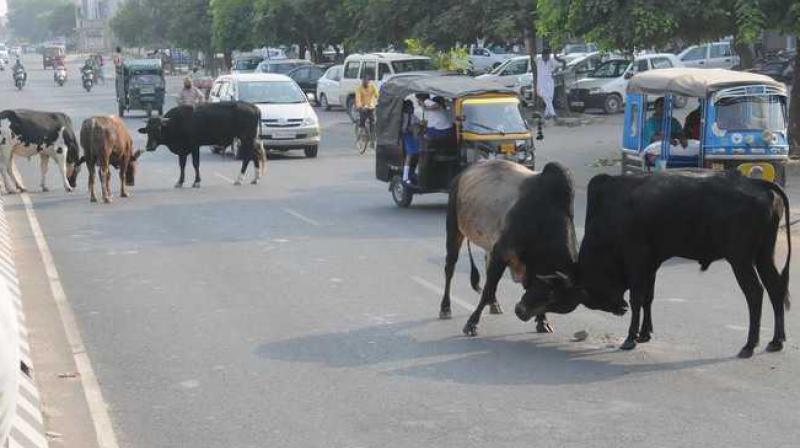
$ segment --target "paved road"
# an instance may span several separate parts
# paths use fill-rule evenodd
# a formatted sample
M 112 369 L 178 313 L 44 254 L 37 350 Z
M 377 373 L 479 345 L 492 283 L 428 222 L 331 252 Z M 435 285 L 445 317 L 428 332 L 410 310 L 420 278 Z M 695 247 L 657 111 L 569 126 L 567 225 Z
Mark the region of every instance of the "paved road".
M 512 314 L 484 317 L 478 339 L 461 338 L 460 330 L 478 296 L 468 287 L 467 264 L 462 256 L 455 282 L 454 320 L 437 321 L 443 267 L 445 195 L 422 197 L 408 211 L 395 208 L 384 185 L 373 180 L 374 158 L 351 151 L 351 129 L 342 112 L 321 112 L 324 136 L 318 160 L 291 156 L 270 160 L 265 182 L 257 187 L 230 185 L 239 164 L 203 151 L 203 188 L 174 190 L 178 160 L 164 149 L 143 156 L 133 198 L 107 205 L 89 203 L 83 175 L 79 191 L 30 194 L 103 392 L 120 446 L 135 448 L 172 447 L 511 447 L 744 446 L 795 447 L 800 433 L 800 347 L 793 336 L 800 334 L 796 311 L 788 315 L 789 344 L 782 354 L 759 354 L 746 362 L 734 358 L 746 338 L 746 304 L 727 266 L 719 262 L 703 275 L 695 264 L 675 260 L 662 269 L 657 286 L 654 341 L 629 354 L 615 349 L 627 329 L 627 319 L 581 309 L 571 315 L 553 317 L 556 334 L 540 335 Z M 576 222 L 582 227 L 587 179 L 605 169 L 590 165 L 615 154 L 621 117 L 615 115 L 587 128 L 547 128 L 538 161 L 559 160 L 573 170 L 577 185 Z M 112 89 L 101 86 L 88 94 L 80 90 L 73 70 L 69 85 L 57 89 L 42 71 L 32 71 L 30 87 L 17 94 L 5 77 L 0 84 L 2 108 L 23 106 L 69 112 L 77 125 L 88 115 L 115 111 Z M 28 225 L 18 197 L 9 197 L 5 202 L 21 248 L 30 246 Z M 22 260 L 27 294 L 44 294 L 36 259 Z M 509 312 L 520 295 L 520 289 L 505 280 L 498 295 Z M 17 161 L 29 186 L 38 185 L 36 162 Z M 47 369 L 48 340 L 33 341 L 42 368 Z M 771 312 L 765 311 L 763 341 L 771 338 Z M 590 333 L 587 341 L 571 342 L 572 334 L 582 329 Z M 143 121 L 128 117 L 127 124 L 134 131 Z M 63 446 L 85 446 L 64 435 Z M 794 279 L 800 278 L 799 263 L 792 263 Z M 54 409 L 63 396 L 48 397 Z M 59 413 L 86 412 L 62 407 Z

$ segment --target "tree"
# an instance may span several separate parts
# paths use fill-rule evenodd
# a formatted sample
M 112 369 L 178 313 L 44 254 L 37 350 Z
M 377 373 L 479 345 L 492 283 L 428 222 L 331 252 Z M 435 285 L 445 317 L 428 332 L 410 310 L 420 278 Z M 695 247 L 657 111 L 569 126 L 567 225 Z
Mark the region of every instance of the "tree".
M 14 36 L 36 42 L 56 37 L 72 35 L 75 28 L 75 12 L 74 5 L 66 0 L 8 0 L 8 25 Z
M 145 0 L 126 0 L 121 6 L 115 15 L 110 21 L 110 25 L 115 35 L 125 46 L 132 47 L 143 47 L 151 43 L 153 39 L 151 25 L 152 14 L 145 3 Z
M 210 0 L 210 6 L 212 21 L 212 31 L 214 47 L 224 53 L 226 67 L 232 67 L 232 54 L 234 50 L 244 49 L 253 47 L 252 37 L 254 8 L 251 0 Z

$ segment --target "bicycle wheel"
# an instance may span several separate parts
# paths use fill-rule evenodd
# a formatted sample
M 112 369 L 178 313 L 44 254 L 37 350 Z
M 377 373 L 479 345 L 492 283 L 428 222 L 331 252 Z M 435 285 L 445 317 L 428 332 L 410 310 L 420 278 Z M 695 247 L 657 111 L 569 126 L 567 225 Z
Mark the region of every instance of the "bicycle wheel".
M 368 136 L 365 129 L 356 124 L 355 126 L 356 142 L 356 148 L 360 154 L 364 154 L 367 148 L 368 144 Z

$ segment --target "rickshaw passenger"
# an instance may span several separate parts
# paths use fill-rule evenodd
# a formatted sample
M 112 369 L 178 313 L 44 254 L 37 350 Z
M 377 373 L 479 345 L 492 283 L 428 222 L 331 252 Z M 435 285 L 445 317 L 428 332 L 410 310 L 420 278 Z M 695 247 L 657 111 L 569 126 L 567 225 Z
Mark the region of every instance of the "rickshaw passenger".
M 407 184 L 416 184 L 416 176 L 415 171 L 419 156 L 419 146 L 420 118 L 416 111 L 412 100 L 406 99 L 403 104 L 402 138 L 405 157 L 405 162 L 403 170 L 403 182 Z
M 701 128 L 702 106 L 702 101 L 698 99 L 698 106 L 694 111 L 690 112 L 685 121 L 684 132 L 686 139 L 693 140 L 700 140 Z
M 454 129 L 453 120 L 447 109 L 445 100 L 441 97 L 433 97 L 432 99 L 428 99 L 423 102 L 424 112 L 424 116 L 427 121 L 426 137 L 432 147 L 442 149 L 447 149 L 451 147 L 454 139 Z
M 646 122 L 643 130 L 644 142 L 648 145 L 652 143 L 663 139 L 662 125 L 664 108 L 664 98 L 662 97 L 656 100 L 654 104 L 654 113 Z M 671 122 L 670 138 L 673 145 L 677 145 L 678 141 L 684 148 L 688 145 L 683 132 L 683 128 L 678 120 L 672 117 Z

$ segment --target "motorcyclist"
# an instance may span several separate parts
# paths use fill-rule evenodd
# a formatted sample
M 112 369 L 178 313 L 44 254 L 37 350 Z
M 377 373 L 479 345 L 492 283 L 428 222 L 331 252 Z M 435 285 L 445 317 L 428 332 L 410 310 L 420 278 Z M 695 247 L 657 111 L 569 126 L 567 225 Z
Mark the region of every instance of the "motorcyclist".
M 80 69 L 82 76 L 84 79 L 87 75 L 91 75 L 91 78 L 93 82 L 95 81 L 94 77 L 95 71 L 94 63 L 92 59 L 91 58 L 87 59 L 86 58 L 84 65 Z
M 20 59 L 18 58 L 15 63 L 15 64 L 12 69 L 12 73 L 16 76 L 16 74 L 21 72 L 23 75 L 23 80 L 27 82 L 27 73 Z
M 63 63 L 59 62 L 54 68 L 53 77 L 54 81 L 57 82 L 59 74 L 63 74 L 66 79 L 66 68 Z

